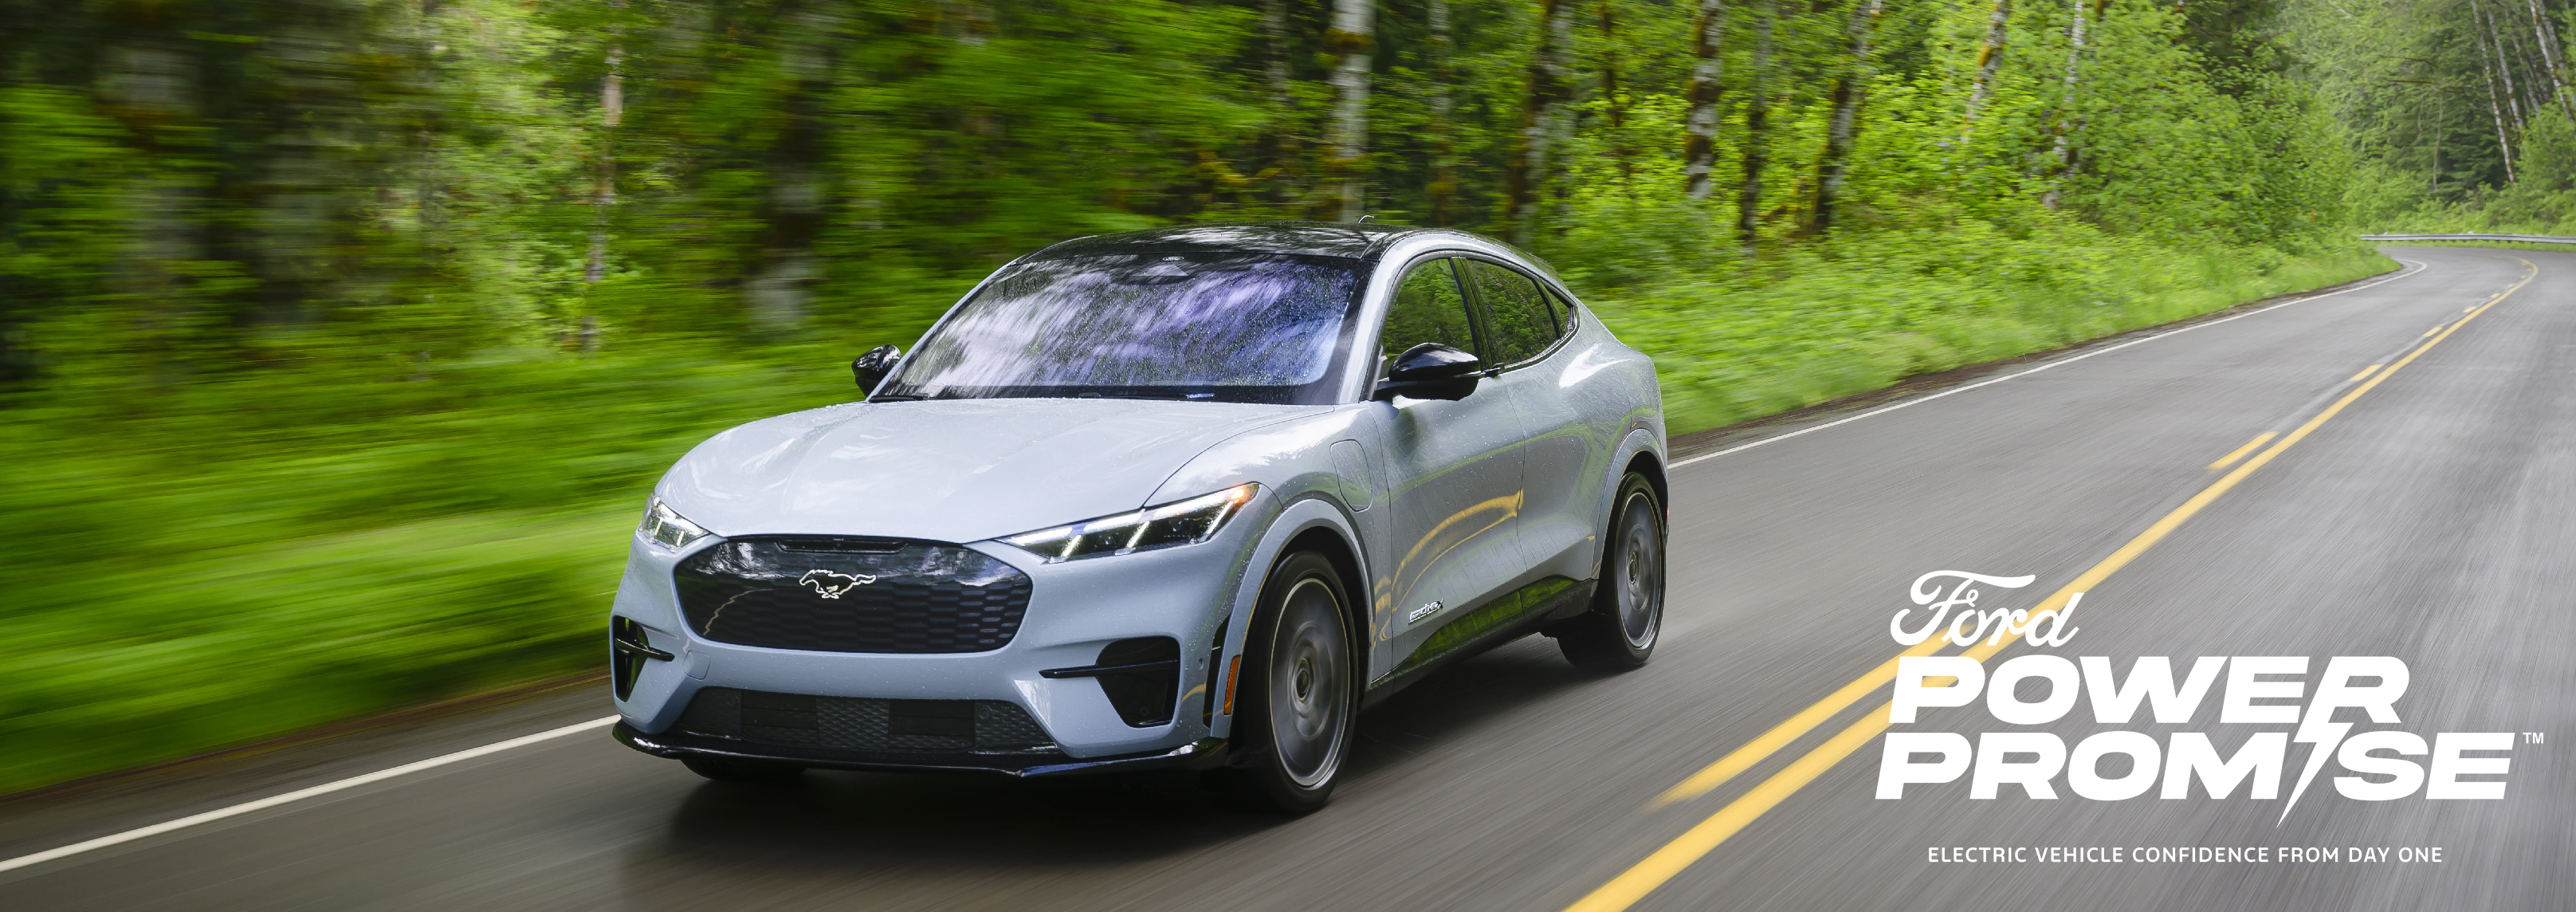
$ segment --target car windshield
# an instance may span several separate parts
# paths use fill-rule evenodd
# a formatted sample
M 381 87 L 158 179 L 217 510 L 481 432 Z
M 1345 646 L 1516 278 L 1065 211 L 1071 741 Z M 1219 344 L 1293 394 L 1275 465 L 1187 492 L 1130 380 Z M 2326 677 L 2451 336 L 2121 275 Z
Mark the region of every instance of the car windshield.
M 1367 263 L 1338 257 L 1232 254 L 1137 254 L 1038 260 L 1009 267 L 951 314 L 871 399 L 1077 397 L 1162 398 L 1239 402 L 1316 403 L 1332 401 L 1337 369 L 1349 347 Z

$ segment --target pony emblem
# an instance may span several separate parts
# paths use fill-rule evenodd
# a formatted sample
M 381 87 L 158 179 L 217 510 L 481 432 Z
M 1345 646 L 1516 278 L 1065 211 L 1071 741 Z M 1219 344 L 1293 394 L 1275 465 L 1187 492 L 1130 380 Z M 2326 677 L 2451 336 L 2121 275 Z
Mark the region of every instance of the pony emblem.
M 854 587 L 874 583 L 878 577 L 870 575 L 852 575 L 814 568 L 806 572 L 800 579 L 800 584 L 812 587 L 822 598 L 837 599 Z

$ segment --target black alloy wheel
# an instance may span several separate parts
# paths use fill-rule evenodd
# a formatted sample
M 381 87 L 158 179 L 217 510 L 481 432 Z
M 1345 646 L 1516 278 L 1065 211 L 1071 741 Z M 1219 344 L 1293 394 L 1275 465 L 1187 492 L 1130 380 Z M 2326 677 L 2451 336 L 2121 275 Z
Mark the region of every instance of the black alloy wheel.
M 1621 672 L 1641 667 L 1649 661 L 1660 633 L 1665 591 L 1665 532 L 1663 508 L 1651 482 L 1641 473 L 1629 472 L 1622 480 L 1612 517 L 1601 571 L 1590 611 L 1550 629 L 1565 657 L 1579 668 Z

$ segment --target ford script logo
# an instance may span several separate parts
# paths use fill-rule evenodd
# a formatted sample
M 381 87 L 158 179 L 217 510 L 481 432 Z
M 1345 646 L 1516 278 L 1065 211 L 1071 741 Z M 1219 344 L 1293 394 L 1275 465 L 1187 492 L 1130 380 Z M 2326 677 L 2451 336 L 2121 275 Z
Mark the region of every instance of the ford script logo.
M 854 587 L 874 583 L 878 577 L 867 575 L 853 575 L 818 569 L 806 571 L 800 580 L 800 584 L 812 587 L 822 598 L 836 599 Z

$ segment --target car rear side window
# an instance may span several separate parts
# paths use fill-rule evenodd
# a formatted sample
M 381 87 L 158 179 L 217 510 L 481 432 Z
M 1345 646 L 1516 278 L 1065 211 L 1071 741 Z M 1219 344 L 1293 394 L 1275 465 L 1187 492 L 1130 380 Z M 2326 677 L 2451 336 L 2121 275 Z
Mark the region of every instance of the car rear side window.
M 1463 296 L 1452 267 L 1453 259 L 1439 258 L 1416 265 L 1401 278 L 1391 302 L 1381 342 L 1382 355 L 1390 359 L 1415 346 L 1426 342 L 1444 344 L 1470 353 L 1477 351 Z
M 1549 348 L 1560 335 L 1564 322 L 1551 299 L 1532 278 L 1502 266 L 1478 260 L 1461 260 L 1485 307 L 1496 363 L 1507 365 L 1532 359 Z

